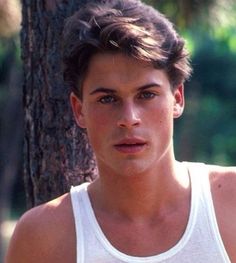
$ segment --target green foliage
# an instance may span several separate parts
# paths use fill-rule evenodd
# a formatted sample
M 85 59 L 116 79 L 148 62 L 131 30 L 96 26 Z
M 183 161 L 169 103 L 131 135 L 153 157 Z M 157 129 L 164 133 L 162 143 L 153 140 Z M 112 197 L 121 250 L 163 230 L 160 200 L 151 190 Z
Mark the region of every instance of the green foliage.
M 143 1 L 153 6 L 157 9 L 163 13 L 180 29 L 184 29 L 188 27 L 190 27 L 197 23 L 197 25 L 200 21 L 202 25 L 203 23 L 207 25 L 209 21 L 205 18 L 209 17 L 210 11 L 217 1 L 218 0 L 145 0 Z M 201 19 L 204 15 L 205 19 Z
M 195 41 L 194 50 L 192 58 L 194 73 L 190 82 L 186 86 L 186 93 L 187 99 L 186 112 L 187 118 L 192 118 L 195 124 L 186 128 L 186 121 L 184 116 L 177 130 L 178 134 L 176 139 L 180 138 L 181 130 L 187 130 L 192 137 L 192 142 L 188 143 L 187 147 L 191 147 L 193 152 L 191 158 L 195 160 L 228 165 L 235 165 L 236 149 L 236 139 L 235 135 L 236 129 L 236 125 L 235 121 L 236 115 L 235 104 L 236 90 L 235 86 L 236 80 L 236 76 L 235 72 L 236 66 L 236 52 L 230 48 L 229 39 L 235 35 L 230 35 L 230 38 L 214 38 L 213 34 L 206 34 L 201 32 L 195 33 L 198 37 Z M 181 156 L 181 148 L 185 145 L 177 145 L 178 151 Z
M 6 97 L 8 92 L 8 87 L 7 87 L 10 80 L 10 74 L 13 67 L 21 68 L 21 64 L 20 53 L 20 48 L 19 37 L 13 37 L 11 38 L 0 38 L 0 109 L 2 105 L 2 104 Z

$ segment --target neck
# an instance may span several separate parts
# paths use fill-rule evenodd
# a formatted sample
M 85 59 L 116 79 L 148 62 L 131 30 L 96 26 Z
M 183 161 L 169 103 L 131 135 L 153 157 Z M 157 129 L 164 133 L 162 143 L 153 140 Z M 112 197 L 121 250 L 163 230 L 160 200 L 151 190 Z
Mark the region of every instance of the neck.
M 175 207 L 189 196 L 189 180 L 187 170 L 178 162 L 174 161 L 167 165 L 159 165 L 158 169 L 147 171 L 143 174 L 126 176 L 122 176 L 107 174 L 110 176 L 105 176 L 105 172 L 93 183 L 89 189 L 91 200 L 94 208 L 100 210 L 118 214 L 131 220 L 141 218 L 150 218 L 162 213 L 164 208 L 166 210 L 171 209 L 175 209 Z

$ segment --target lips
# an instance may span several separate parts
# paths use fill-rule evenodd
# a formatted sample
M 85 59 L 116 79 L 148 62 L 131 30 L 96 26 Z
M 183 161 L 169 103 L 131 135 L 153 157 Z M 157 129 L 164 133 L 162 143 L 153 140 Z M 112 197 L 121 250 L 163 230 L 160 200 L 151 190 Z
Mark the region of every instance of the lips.
M 145 140 L 137 138 L 129 138 L 120 141 L 116 144 L 114 145 L 117 151 L 118 150 L 120 152 L 129 154 L 133 154 L 141 152 L 147 146 L 147 142 Z

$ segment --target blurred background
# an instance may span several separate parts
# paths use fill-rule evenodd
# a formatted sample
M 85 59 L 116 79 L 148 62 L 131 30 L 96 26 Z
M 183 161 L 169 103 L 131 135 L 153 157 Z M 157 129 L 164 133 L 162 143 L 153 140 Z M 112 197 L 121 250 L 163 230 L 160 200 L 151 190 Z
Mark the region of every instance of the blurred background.
M 186 107 L 184 115 L 181 119 L 176 120 L 175 139 L 176 156 L 178 160 L 197 161 L 225 165 L 235 165 L 236 155 L 236 100 L 236 0 L 145 0 L 150 4 L 157 8 L 167 16 L 176 26 L 178 30 L 186 39 L 188 48 L 191 55 L 194 72 L 190 81 L 186 83 Z M 21 19 L 21 9 L 20 0 L 0 0 L 0 263 L 16 220 L 26 209 L 24 193 L 23 174 L 23 111 L 22 88 L 22 68 L 20 56 L 20 39 L 19 35 Z

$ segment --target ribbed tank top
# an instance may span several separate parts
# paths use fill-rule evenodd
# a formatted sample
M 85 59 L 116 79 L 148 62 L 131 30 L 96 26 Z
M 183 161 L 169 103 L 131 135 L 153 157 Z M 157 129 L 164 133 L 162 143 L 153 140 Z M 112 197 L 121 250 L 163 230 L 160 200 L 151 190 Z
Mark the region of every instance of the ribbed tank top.
M 158 262 L 171 263 L 231 263 L 223 244 L 219 231 L 216 219 L 210 188 L 207 167 L 203 164 L 184 163 L 188 166 L 191 184 L 191 207 L 187 226 L 182 237 L 175 246 L 163 253 L 154 256 L 140 257 L 132 256 L 125 254 L 113 247 L 102 231 L 96 219 L 87 191 L 88 183 L 71 188 L 71 195 L 76 231 L 76 235 L 77 263 L 119 263 L 123 262 L 132 263 L 154 263 Z

